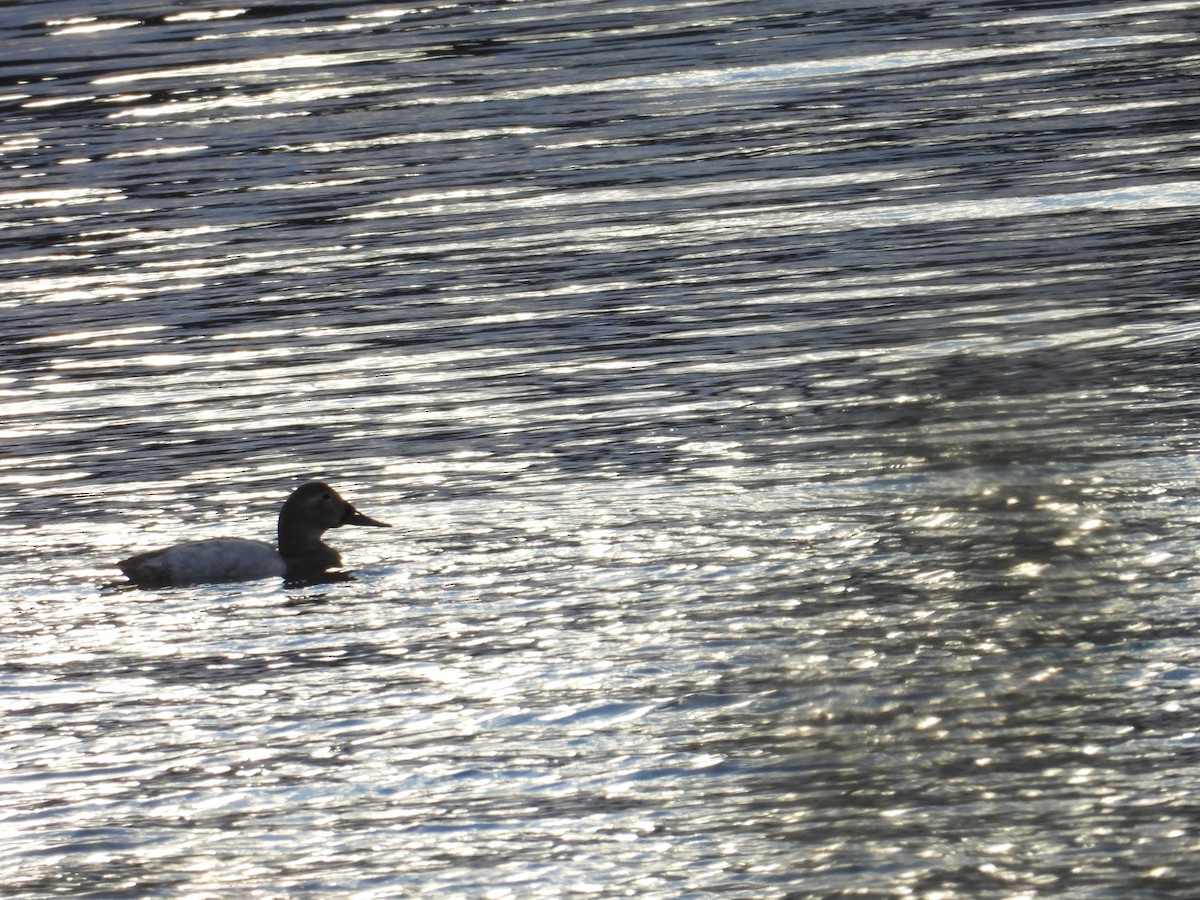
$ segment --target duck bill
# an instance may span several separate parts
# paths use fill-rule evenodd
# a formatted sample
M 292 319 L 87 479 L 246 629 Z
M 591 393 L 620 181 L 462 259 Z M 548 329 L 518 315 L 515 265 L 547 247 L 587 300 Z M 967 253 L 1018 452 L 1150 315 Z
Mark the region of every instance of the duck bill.
M 345 525 L 375 527 L 392 527 L 391 525 L 372 518 L 360 512 L 353 507 L 348 505 L 339 524 L 344 526 Z

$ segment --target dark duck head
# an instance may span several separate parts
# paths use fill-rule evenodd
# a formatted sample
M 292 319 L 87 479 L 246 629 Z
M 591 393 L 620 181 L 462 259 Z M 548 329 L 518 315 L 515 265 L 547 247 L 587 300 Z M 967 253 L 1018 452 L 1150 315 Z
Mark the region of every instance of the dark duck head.
M 315 576 L 342 564 L 339 552 L 323 542 L 322 536 L 327 530 L 344 526 L 392 527 L 360 512 L 327 484 L 315 481 L 304 484 L 293 492 L 285 502 L 281 510 L 278 523 L 278 550 L 287 565 L 289 578 Z

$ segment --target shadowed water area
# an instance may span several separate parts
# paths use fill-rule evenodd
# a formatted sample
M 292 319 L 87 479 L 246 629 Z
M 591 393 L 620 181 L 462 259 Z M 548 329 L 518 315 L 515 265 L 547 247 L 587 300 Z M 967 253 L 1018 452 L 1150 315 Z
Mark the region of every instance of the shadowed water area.
M 1200 3 L 616 3 L 533 1 L 456 5 L 7 3 L 0 16 L 0 893 L 16 897 L 1136 897 L 1191 897 L 1200 878 L 1200 657 L 1194 548 L 1197 396 Z M 117 559 L 178 541 L 231 535 L 271 540 L 282 500 L 307 478 L 327 480 L 363 511 L 396 527 L 329 532 L 354 577 L 310 584 L 269 580 L 147 591 L 122 588 Z

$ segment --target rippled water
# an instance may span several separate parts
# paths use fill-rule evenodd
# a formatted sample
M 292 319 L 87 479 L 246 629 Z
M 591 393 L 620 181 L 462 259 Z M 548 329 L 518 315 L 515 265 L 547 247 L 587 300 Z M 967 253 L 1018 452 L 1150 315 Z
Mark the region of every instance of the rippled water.
M 1200 662 L 1191 528 L 1196 524 L 1198 99 L 1200 3 L 618 4 L 553 1 L 429 6 L 361 4 L 215 5 L 13 3 L 0 10 L 0 322 L 1 828 L 0 883 L 10 896 L 682 897 L 1190 897 L 1200 876 Z M 148 592 L 120 589 L 115 559 L 196 535 L 270 536 L 282 497 L 315 475 L 398 529 L 335 532 L 353 580 L 296 587 L 271 581 Z

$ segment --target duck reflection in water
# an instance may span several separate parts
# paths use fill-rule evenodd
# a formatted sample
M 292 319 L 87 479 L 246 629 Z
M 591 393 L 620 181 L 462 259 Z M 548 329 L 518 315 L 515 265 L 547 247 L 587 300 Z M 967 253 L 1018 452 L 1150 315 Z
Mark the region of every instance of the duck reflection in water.
M 341 554 L 321 539 L 325 531 L 347 525 L 377 527 L 392 527 L 360 512 L 327 484 L 313 481 L 300 486 L 285 501 L 278 519 L 278 548 L 266 542 L 239 538 L 218 538 L 180 543 L 167 548 L 134 555 L 117 564 L 133 585 L 146 588 L 240 581 L 279 577 L 300 581 L 317 580 L 326 577 L 328 572 L 341 566 Z

